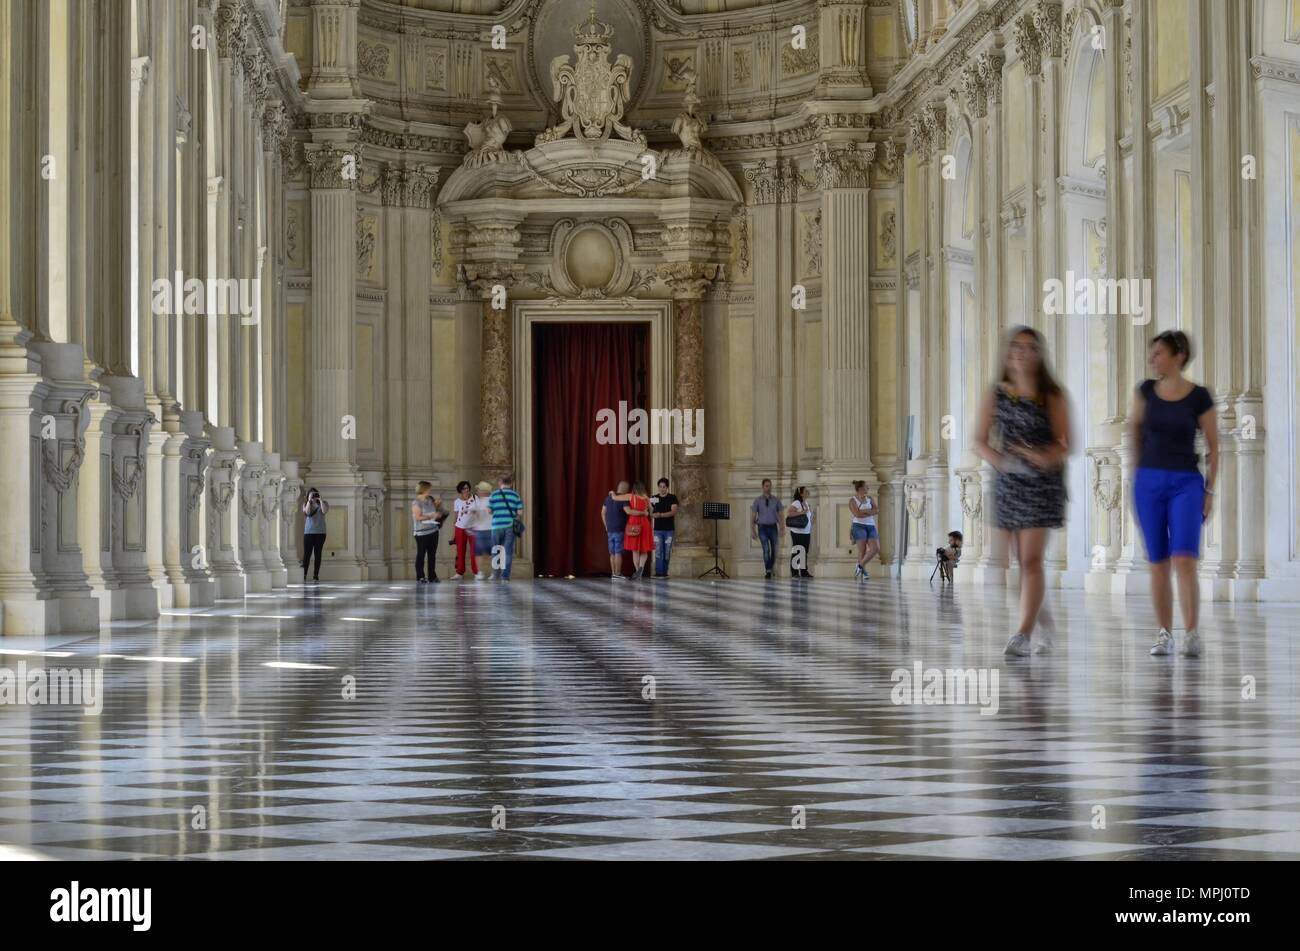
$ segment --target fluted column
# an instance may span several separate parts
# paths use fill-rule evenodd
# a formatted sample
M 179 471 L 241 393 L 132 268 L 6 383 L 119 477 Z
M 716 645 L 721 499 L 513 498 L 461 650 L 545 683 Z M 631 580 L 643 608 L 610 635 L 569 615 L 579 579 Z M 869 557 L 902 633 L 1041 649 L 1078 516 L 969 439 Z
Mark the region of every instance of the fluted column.
M 354 315 L 356 268 L 356 185 L 360 172 L 360 155 L 345 143 L 315 143 L 306 147 L 311 170 L 312 274 L 310 349 L 312 362 L 311 457 L 308 480 L 332 507 L 327 516 L 327 537 L 324 555 L 332 577 L 353 580 L 363 577 L 361 508 L 362 480 L 356 466 L 356 434 L 357 418 Z
M 879 498 L 871 463 L 870 398 L 864 403 L 863 382 L 872 378 L 870 311 L 870 167 L 876 145 L 848 142 L 818 145 L 814 153 L 814 170 L 821 195 L 821 226 L 823 230 L 822 311 L 822 349 L 824 356 L 822 387 L 822 463 L 818 478 L 818 497 L 826 501 L 819 522 L 822 573 L 841 575 L 851 571 L 847 537 L 839 537 L 844 523 L 839 500 L 849 497 L 852 480 L 863 478 L 873 481 L 872 492 Z
M 875 146 L 847 144 L 841 147 L 820 146 L 815 166 L 822 193 L 822 213 L 824 268 L 822 295 L 824 338 L 827 361 L 823 390 L 823 472 L 849 478 L 867 472 L 871 461 L 870 432 L 863 409 L 861 386 L 871 373 L 870 303 L 869 258 L 870 212 L 868 171 Z
M 981 378 L 991 386 L 999 369 L 1002 330 L 1001 317 L 1004 307 L 1004 236 L 1001 218 L 1004 126 L 1003 117 L 1003 79 L 1004 53 L 995 47 L 981 54 L 975 63 L 979 81 L 986 90 L 987 118 L 983 126 L 984 160 L 982 166 L 975 166 L 984 208 L 982 219 L 977 224 L 978 238 L 983 250 L 983 263 L 980 269 L 981 317 L 983 343 L 980 349 Z M 993 480 L 996 476 L 990 465 L 984 464 L 979 468 L 983 543 L 975 556 L 969 572 L 960 572 L 959 577 L 968 577 L 977 584 L 1005 585 L 1004 552 L 996 533 L 991 532 Z
M 753 271 L 754 279 L 752 430 L 753 485 L 766 477 L 772 477 L 781 491 L 781 465 L 790 461 L 781 452 L 785 444 L 781 438 L 784 407 L 781 398 L 782 372 L 790 358 L 782 347 L 783 329 L 790 323 L 781 317 L 787 313 L 793 279 L 792 233 L 797 186 L 792 162 L 782 165 L 762 160 L 744 170 L 749 185 L 753 233 L 763 237 L 755 243 Z

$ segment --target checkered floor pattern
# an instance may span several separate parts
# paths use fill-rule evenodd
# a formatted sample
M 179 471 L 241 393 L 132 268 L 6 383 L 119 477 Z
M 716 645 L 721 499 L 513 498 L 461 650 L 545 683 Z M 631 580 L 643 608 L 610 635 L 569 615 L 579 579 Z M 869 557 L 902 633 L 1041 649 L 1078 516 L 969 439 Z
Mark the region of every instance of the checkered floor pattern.
M 1202 657 L 1148 657 L 1152 631 L 1146 604 L 1068 591 L 1048 595 L 1059 629 L 1055 653 L 1013 660 L 1000 654 L 1012 624 L 1014 593 L 967 588 L 951 591 L 875 578 L 866 583 L 832 580 L 446 582 L 439 585 L 328 583 L 167 614 L 156 623 L 119 623 L 101 637 L 0 641 L 0 666 L 103 667 L 105 707 L 97 717 L 71 706 L 0 705 L 0 856 L 33 855 L 57 859 L 681 859 L 1300 859 L 1300 652 L 1293 606 L 1207 604 Z M 895 704 L 895 671 L 979 668 L 998 677 L 996 713 L 972 704 Z

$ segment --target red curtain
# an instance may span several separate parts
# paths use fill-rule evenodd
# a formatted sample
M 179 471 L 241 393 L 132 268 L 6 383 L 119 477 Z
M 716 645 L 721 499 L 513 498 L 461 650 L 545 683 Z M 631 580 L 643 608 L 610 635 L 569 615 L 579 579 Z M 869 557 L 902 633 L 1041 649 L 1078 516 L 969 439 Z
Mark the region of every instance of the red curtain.
M 535 571 L 542 576 L 578 576 L 609 575 L 607 540 L 600 515 L 603 500 L 620 480 L 650 482 L 648 445 L 597 444 L 597 411 L 607 408 L 617 414 L 620 400 L 626 401 L 628 410 L 648 407 L 648 325 L 641 323 L 613 323 L 605 324 L 534 324 L 534 490 L 536 498 L 533 509 Z

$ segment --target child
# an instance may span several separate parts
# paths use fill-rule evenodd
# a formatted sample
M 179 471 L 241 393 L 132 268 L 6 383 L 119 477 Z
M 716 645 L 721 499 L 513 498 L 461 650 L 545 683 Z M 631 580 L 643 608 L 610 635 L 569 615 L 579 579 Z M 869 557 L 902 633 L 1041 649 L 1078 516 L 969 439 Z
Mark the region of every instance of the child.
M 936 554 L 941 564 L 944 579 L 950 583 L 953 581 L 953 569 L 960 559 L 963 540 L 963 536 L 960 531 L 954 530 L 948 534 L 949 547 L 936 549 Z

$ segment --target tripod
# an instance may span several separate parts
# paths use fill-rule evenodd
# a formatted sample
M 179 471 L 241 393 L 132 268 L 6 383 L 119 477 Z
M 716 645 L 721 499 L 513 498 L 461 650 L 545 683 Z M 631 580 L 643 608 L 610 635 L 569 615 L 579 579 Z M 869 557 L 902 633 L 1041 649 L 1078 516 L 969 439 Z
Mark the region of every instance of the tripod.
M 720 520 L 729 520 L 730 510 L 730 503 L 722 503 L 704 502 L 703 507 L 703 519 L 714 521 L 714 566 L 699 576 L 700 580 L 713 574 L 727 580 L 729 577 L 719 564 L 719 554 L 720 548 L 718 524 Z
M 936 573 L 941 574 L 941 583 L 951 583 L 950 569 L 945 566 L 950 562 L 941 555 L 936 558 L 936 564 L 928 582 L 932 584 Z

